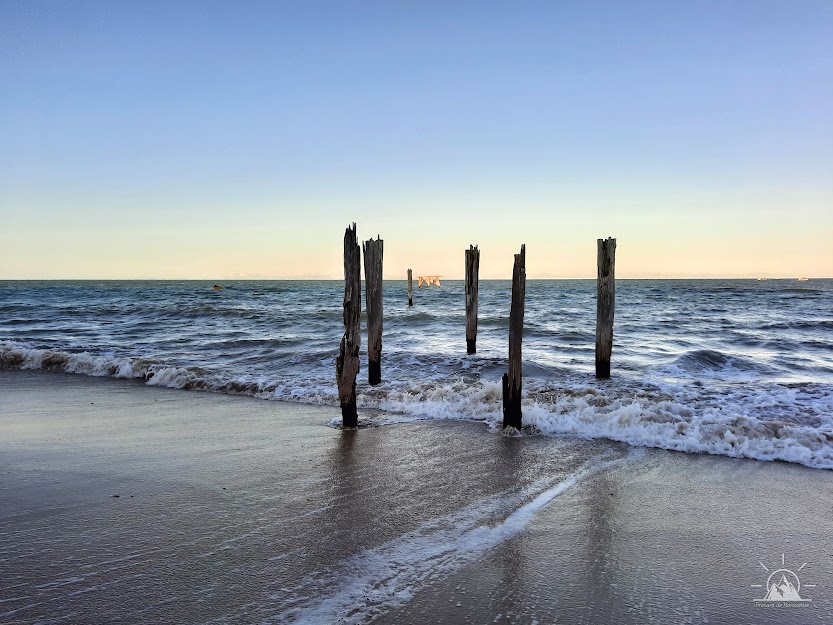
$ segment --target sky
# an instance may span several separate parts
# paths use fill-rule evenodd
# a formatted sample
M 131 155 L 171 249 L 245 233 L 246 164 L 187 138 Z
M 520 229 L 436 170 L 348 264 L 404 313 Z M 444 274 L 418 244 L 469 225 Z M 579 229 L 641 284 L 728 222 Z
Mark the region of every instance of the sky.
M 526 243 L 529 278 L 595 278 L 597 237 L 617 237 L 616 277 L 831 277 L 833 272 L 833 6 L 830 0 L 503 2 L 473 1 L 333 2 L 3 0 L 0 4 L 0 279 L 101 278 L 341 278 L 344 228 L 356 221 L 360 240 L 380 235 L 385 241 L 384 277 L 404 278 L 408 266 L 416 273 L 462 278 L 465 248 L 481 246 L 481 278 L 511 278 L 514 254 Z

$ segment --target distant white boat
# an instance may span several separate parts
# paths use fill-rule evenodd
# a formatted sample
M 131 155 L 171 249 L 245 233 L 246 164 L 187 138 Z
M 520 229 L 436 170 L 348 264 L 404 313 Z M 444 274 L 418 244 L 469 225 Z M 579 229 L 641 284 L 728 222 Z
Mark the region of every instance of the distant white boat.
M 758 281 L 766 281 L 769 279 L 765 277 L 759 277 L 755 279 Z
M 798 280 L 796 281 L 806 281 L 810 280 L 806 277 L 800 277 L 796 279 Z
M 432 285 L 440 289 L 441 285 L 440 278 L 442 277 L 438 275 L 432 276 L 418 276 L 418 288 L 429 287 Z

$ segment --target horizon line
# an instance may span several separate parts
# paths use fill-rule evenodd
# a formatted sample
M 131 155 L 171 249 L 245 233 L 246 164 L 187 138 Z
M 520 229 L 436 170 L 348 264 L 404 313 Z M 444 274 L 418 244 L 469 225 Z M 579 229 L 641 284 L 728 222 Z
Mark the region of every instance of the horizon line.
M 55 278 L 0 278 L 0 282 L 63 282 L 72 281 L 119 282 L 142 281 L 175 282 L 251 282 L 274 281 L 321 281 L 342 282 L 344 278 L 314 277 L 268 278 L 249 277 L 245 278 L 228 277 L 224 278 L 202 278 L 140 277 L 123 278 L 73 277 L 57 277 Z M 625 276 L 615 278 L 619 280 L 751 280 L 758 281 L 759 276 L 663 276 L 631 277 Z M 776 280 L 791 280 L 798 281 L 799 277 L 804 277 L 808 280 L 829 280 L 833 277 L 815 276 L 767 276 L 761 281 Z M 582 280 L 596 280 L 596 277 L 527 277 L 527 281 Z M 479 281 L 512 281 L 511 276 L 504 278 L 480 278 Z M 443 281 L 465 281 L 464 277 L 443 278 Z M 399 281 L 406 282 L 408 278 L 383 278 L 384 281 Z

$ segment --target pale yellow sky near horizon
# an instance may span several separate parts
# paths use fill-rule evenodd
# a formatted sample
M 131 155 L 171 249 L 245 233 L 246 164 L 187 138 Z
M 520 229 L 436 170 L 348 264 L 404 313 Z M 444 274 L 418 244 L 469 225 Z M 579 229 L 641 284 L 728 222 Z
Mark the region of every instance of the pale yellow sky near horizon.
M 807 221 L 779 216 L 779 226 L 744 223 L 730 214 L 702 216 L 692 212 L 664 220 L 660 214 L 643 213 L 611 218 L 611 227 L 595 227 L 592 215 L 564 215 L 540 220 L 537 229 L 532 220 L 490 216 L 484 220 L 442 219 L 433 212 L 425 220 L 369 216 L 357 224 L 360 241 L 379 235 L 385 240 L 384 278 L 401 280 L 410 266 L 416 274 L 439 274 L 448 279 L 462 278 L 464 251 L 470 243 L 480 245 L 482 279 L 511 278 L 513 255 L 524 242 L 527 247 L 527 275 L 531 278 L 594 278 L 596 269 L 596 238 L 617 237 L 616 273 L 618 278 L 777 277 L 833 277 L 833 226 L 817 221 L 814 229 Z M 187 220 L 172 219 L 167 227 L 153 227 L 159 216 L 146 212 L 99 219 L 97 228 L 84 228 L 88 218 L 58 218 L 49 230 L 37 227 L 28 218 L 2 219 L 6 227 L 0 237 L 0 279 L 338 279 L 342 277 L 342 236 L 349 221 L 329 218 L 325 224 L 312 220 L 267 218 L 190 226 Z
M 79 197 L 46 188 L 35 194 L 5 195 L 0 203 L 0 279 L 250 279 L 341 278 L 344 227 L 355 220 L 360 241 L 379 235 L 385 240 L 384 276 L 388 279 L 402 278 L 409 266 L 418 274 L 439 274 L 448 279 L 462 278 L 464 250 L 474 243 L 480 245 L 482 278 L 511 278 L 513 256 L 524 242 L 527 246 L 527 273 L 530 278 L 593 278 L 596 271 L 596 238 L 617 237 L 616 273 L 619 278 L 776 277 L 833 277 L 833 187 L 800 191 L 782 184 L 741 184 L 732 178 L 706 188 L 692 173 L 670 180 L 651 177 L 607 180 L 608 186 L 591 187 L 592 172 L 577 180 L 491 182 L 480 178 L 436 188 L 409 190 L 404 183 L 376 184 L 372 178 L 358 182 L 346 177 L 339 186 L 323 188 L 305 182 L 292 187 L 258 188 L 226 181 L 133 194 L 92 187 Z

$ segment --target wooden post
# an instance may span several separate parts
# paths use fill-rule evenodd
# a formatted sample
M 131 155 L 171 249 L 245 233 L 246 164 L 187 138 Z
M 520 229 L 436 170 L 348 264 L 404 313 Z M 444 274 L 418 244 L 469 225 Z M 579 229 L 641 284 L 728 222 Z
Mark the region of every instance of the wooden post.
M 413 278 L 412 269 L 409 268 L 407 271 L 407 276 L 408 298 L 408 303 L 409 307 L 413 306 L 412 291 L 413 293 Z
M 465 251 L 465 284 L 466 306 L 466 334 L 467 354 L 476 354 L 477 317 L 478 313 L 479 267 L 480 254 L 478 247 L 470 245 L 469 249 Z
M 597 239 L 597 261 L 598 265 L 597 284 L 597 313 L 595 359 L 596 378 L 605 379 L 610 378 L 610 365 L 612 349 L 615 295 L 615 260 L 616 238 Z
M 368 355 L 368 381 L 372 386 L 381 383 L 381 365 L 383 314 L 383 281 L 382 277 L 383 267 L 383 241 L 377 236 L 377 240 L 370 239 L 363 244 L 367 316 Z
M 361 307 L 360 249 L 357 240 L 355 222 L 347 228 L 344 237 L 344 264 L 345 286 L 343 312 L 345 331 L 341 341 L 336 363 L 337 383 L 344 427 L 357 427 L 356 391 L 356 379 L 360 366 L 359 354 L 361 339 L 360 323 Z
M 525 296 L 525 245 L 521 245 L 520 253 L 515 255 L 514 262 L 509 329 L 509 363 L 508 372 L 503 377 L 503 427 L 513 426 L 520 431 L 522 424 L 521 399 L 522 381 L 522 343 Z

